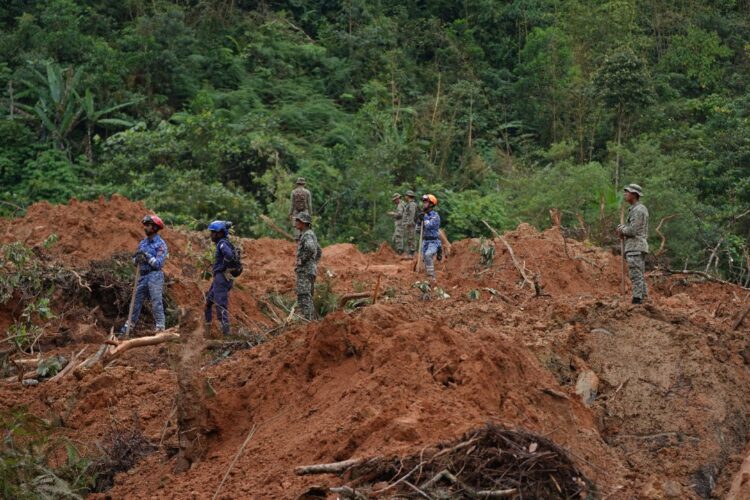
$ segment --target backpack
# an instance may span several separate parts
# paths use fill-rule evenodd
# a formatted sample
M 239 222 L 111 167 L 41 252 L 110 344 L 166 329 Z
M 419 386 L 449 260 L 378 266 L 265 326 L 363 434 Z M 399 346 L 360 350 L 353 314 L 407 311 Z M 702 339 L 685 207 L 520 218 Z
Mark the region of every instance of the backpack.
M 242 250 L 241 245 L 234 246 L 227 238 L 226 242 L 231 248 L 233 257 L 229 260 L 225 261 L 226 267 L 230 274 L 235 278 L 241 275 L 244 269 L 242 262 Z
M 307 209 L 307 197 L 305 191 L 301 189 L 295 189 L 293 193 L 293 209 L 295 212 L 299 212 L 303 211 Z

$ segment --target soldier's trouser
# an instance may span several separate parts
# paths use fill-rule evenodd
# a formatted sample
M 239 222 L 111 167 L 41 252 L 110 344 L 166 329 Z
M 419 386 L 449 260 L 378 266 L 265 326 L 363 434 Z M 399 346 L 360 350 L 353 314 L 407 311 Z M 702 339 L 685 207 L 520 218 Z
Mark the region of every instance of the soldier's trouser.
M 296 272 L 296 282 L 297 304 L 301 316 L 309 320 L 314 319 L 314 314 L 313 293 L 316 276 L 303 272 Z
M 402 227 L 398 226 L 394 229 L 393 238 L 393 242 L 395 251 L 399 254 L 402 254 L 404 250 L 404 237 Z
M 434 263 L 436 254 L 441 247 L 441 244 L 439 240 L 424 240 L 423 242 L 422 251 L 427 275 L 434 279 L 436 277 Z
M 212 323 L 212 312 L 213 306 L 215 306 L 217 315 L 220 321 L 221 329 L 224 334 L 229 334 L 230 330 L 229 315 L 228 309 L 229 301 L 229 292 L 233 285 L 233 280 L 227 279 L 224 273 L 216 273 L 206 297 L 206 301 L 204 313 L 206 323 Z
M 162 331 L 165 327 L 165 316 L 163 304 L 163 296 L 164 275 L 162 271 L 152 271 L 147 274 L 140 277 L 136 289 L 133 313 L 129 323 L 131 329 L 136 325 L 140 315 L 143 304 L 146 298 L 150 298 L 156 329 Z
M 641 299 L 647 296 L 647 288 L 645 278 L 645 254 L 642 252 L 626 252 L 626 259 L 628 266 L 629 274 L 632 286 L 632 294 L 634 298 L 639 298 Z
M 413 224 L 408 224 L 404 229 L 404 237 L 405 245 L 404 243 L 405 250 L 410 256 L 414 254 L 416 250 L 417 241 L 416 240 L 416 232 Z

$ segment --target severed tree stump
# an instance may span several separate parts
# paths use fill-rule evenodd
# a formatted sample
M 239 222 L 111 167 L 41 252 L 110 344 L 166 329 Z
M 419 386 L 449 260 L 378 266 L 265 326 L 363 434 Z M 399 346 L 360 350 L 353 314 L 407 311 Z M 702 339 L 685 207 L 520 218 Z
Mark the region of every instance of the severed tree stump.
M 205 347 L 205 340 L 202 334 L 202 330 L 195 322 L 190 320 L 190 314 L 183 311 L 181 315 L 180 328 L 181 345 L 176 366 L 178 386 L 177 403 L 177 417 L 179 450 L 175 467 L 175 473 L 181 473 L 187 471 L 193 463 L 203 458 L 207 450 L 207 438 L 215 430 L 215 426 L 206 406 L 206 396 L 205 392 L 206 382 L 200 372 L 202 353 Z

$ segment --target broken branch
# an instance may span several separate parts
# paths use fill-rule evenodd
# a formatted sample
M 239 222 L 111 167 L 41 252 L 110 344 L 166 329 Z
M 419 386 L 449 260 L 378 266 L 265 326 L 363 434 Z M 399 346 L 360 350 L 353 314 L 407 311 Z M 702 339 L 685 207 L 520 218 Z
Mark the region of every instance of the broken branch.
M 329 473 L 342 473 L 352 467 L 360 464 L 364 462 L 364 459 L 352 459 L 333 463 L 321 464 L 317 464 L 297 467 L 294 471 L 296 475 L 328 474 Z
M 291 241 L 295 241 L 295 238 L 287 232 L 281 228 L 271 219 L 267 216 L 263 214 L 259 215 L 263 221 L 272 229 L 285 238 Z
M 653 254 L 658 257 L 664 252 L 666 243 L 666 238 L 661 231 L 662 225 L 667 221 L 678 216 L 678 214 L 672 214 L 661 219 L 659 223 L 656 228 L 656 233 L 661 239 L 661 243 L 658 250 Z

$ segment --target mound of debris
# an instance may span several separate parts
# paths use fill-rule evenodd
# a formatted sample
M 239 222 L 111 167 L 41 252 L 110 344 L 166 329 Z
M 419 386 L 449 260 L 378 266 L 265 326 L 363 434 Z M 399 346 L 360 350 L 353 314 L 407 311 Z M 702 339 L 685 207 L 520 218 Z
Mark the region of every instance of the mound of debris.
M 592 486 L 565 451 L 546 438 L 522 430 L 508 429 L 496 424 L 488 424 L 482 428 L 470 431 L 456 441 L 425 449 L 408 457 L 378 458 L 299 467 L 295 472 L 300 475 L 337 472 L 345 474 L 348 484 L 325 489 L 313 487 L 305 493 L 305 497 L 325 496 L 327 492 L 335 493 L 344 498 L 358 499 L 377 498 L 382 496 L 406 498 L 471 499 L 509 498 L 588 498 Z

